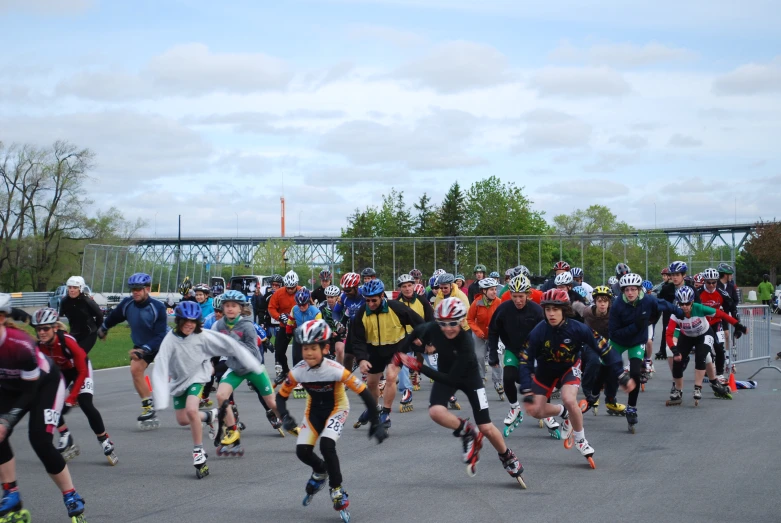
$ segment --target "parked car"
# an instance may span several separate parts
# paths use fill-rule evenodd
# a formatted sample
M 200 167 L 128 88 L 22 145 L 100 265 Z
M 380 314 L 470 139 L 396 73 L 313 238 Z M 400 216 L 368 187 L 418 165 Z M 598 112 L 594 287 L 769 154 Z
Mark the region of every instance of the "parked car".
M 49 307 L 59 311 L 60 307 L 60 303 L 63 298 L 67 295 L 67 286 L 59 286 L 49 298 L 48 303 Z M 92 295 L 91 290 L 88 286 L 84 286 L 84 293 L 88 295 Z

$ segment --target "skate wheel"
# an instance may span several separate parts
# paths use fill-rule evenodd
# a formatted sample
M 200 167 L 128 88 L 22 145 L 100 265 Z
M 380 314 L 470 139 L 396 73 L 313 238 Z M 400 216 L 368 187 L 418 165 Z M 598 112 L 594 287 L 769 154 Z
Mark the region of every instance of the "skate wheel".
M 587 460 L 589 464 L 592 469 L 596 469 L 596 467 L 593 457 L 589 456 L 587 459 Z
M 635 434 L 636 430 L 634 425 L 629 425 L 628 429 L 629 433 L 634 434 Z
M 560 440 L 561 438 L 561 434 L 558 428 L 554 430 L 556 431 L 550 432 L 550 436 L 555 439 Z
M 541 418 L 538 422 L 538 424 L 539 428 L 543 428 L 544 424 L 542 419 Z
M 641 392 L 645 392 L 645 384 L 641 384 Z
M 520 475 L 519 475 L 514 479 L 516 479 L 520 487 L 525 490 L 526 489 L 528 488 L 522 476 Z
M 350 513 L 346 510 L 341 510 L 339 513 L 343 523 L 349 523 L 350 519 Z
M 585 413 L 588 409 L 588 404 L 587 400 L 583 399 L 579 401 L 579 407 L 582 413 Z
M 599 415 L 598 414 L 598 409 L 596 406 L 593 410 L 594 417 L 595 416 Z
M 246 430 L 246 426 L 243 422 L 239 422 L 238 421 L 237 426 L 240 431 L 242 431 Z
M 313 498 L 313 495 L 311 495 L 307 494 L 303 499 L 302 504 L 304 506 L 308 506 L 311 502 Z
M 110 454 L 106 456 L 108 461 L 111 466 L 115 466 L 118 462 L 119 461 L 117 456 L 113 453 Z
M 71 522 L 73 523 L 87 523 L 87 521 L 84 515 L 80 513 L 80 515 L 71 517 Z
M 475 477 L 477 472 L 476 468 L 477 464 L 477 463 L 473 464 L 468 464 L 466 467 L 466 471 L 468 476 L 471 477 Z
M 569 450 L 570 449 L 571 449 L 574 444 L 574 437 L 571 435 L 565 439 L 564 440 L 563 444 L 565 449 Z
M 698 407 L 699 403 L 699 400 L 695 400 L 694 402 L 694 406 L 697 407 Z
M 280 429 L 277 429 L 280 435 L 280 436 L 285 437 L 285 434 L 283 429 L 282 428 L 278 428 Z

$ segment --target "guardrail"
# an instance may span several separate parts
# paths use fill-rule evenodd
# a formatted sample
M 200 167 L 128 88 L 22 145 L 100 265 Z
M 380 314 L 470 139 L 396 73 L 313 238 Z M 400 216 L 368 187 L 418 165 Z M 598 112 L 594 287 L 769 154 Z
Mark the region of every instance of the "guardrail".
M 43 307 L 48 306 L 49 299 L 52 293 L 48 292 L 18 292 L 16 293 L 11 293 L 11 303 L 12 307 L 22 308 L 25 307 Z
M 732 363 L 736 364 L 753 361 L 766 360 L 766 363 L 747 379 L 750 380 L 763 369 L 774 369 L 781 373 L 781 368 L 771 365 L 771 361 L 775 356 L 771 347 L 771 322 L 772 314 L 768 306 L 762 305 L 739 305 L 738 310 L 742 324 L 748 328 L 748 333 L 734 341 L 731 351 Z

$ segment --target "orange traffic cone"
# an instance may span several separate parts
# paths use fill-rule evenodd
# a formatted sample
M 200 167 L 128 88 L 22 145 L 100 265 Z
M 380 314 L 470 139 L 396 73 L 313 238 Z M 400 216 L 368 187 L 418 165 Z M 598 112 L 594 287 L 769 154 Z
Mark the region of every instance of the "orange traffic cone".
M 148 387 L 151 393 L 152 389 L 152 386 L 150 381 L 149 376 L 145 376 L 145 380 Z M 733 380 L 734 382 L 734 377 Z
M 735 377 L 734 373 L 730 373 L 728 384 L 731 392 L 733 392 L 737 391 L 737 389 Z

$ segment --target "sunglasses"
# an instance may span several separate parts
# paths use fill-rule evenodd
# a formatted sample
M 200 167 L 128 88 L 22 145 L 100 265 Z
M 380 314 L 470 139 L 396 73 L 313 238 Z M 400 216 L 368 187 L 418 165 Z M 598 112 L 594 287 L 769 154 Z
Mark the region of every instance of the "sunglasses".
M 682 307 L 686 306 L 687 307 L 691 307 L 693 303 L 694 302 L 689 302 L 687 303 L 679 303 L 679 306 Z
M 717 281 L 713 280 L 707 280 L 706 279 L 705 284 L 710 285 L 716 285 L 717 283 Z
M 456 321 L 437 321 L 438 325 L 442 327 L 453 327 L 460 326 L 462 321 L 458 320 Z
M 366 303 L 378 303 L 382 301 L 381 298 L 367 298 L 365 299 Z
M 38 332 L 47 332 L 53 329 L 52 328 L 51 326 L 38 326 L 40 327 L 35 327 L 35 330 Z

